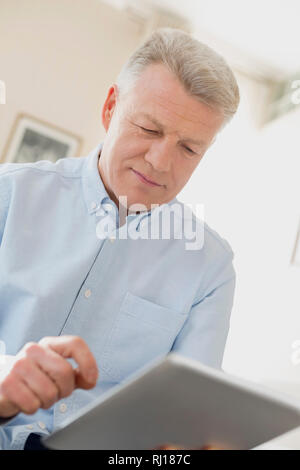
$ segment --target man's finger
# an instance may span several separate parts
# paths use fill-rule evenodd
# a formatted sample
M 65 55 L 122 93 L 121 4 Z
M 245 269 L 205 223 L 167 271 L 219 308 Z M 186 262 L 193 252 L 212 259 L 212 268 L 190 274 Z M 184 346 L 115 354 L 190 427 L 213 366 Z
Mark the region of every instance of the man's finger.
M 16 404 L 14 404 L 7 399 L 6 397 L 1 394 L 0 395 L 0 405 L 1 413 L 0 418 L 9 418 L 18 413 L 19 413 L 20 409 Z
M 46 346 L 63 357 L 66 358 L 73 358 L 79 366 L 76 373 L 76 386 L 84 388 L 89 388 L 95 385 L 98 377 L 98 369 L 96 361 L 88 346 L 83 339 L 77 336 L 66 335 L 59 337 L 44 337 L 38 344 Z
M 58 385 L 52 380 L 48 374 L 44 371 L 34 362 L 28 359 L 19 361 L 14 368 L 15 373 L 20 376 L 23 381 L 28 387 L 39 399 L 41 403 L 41 407 L 47 409 L 55 403 L 60 397 L 60 391 Z
M 24 357 L 33 361 L 40 369 L 46 373 L 55 384 L 59 391 L 59 397 L 61 398 L 69 396 L 73 391 L 75 387 L 75 375 L 71 364 L 60 355 L 48 347 L 35 343 L 29 343 L 17 354 L 18 362 Z
M 2 393 L 0 399 L 0 403 L 3 399 L 5 406 L 5 410 L 2 414 L 2 417 L 10 416 L 16 413 L 21 411 L 27 414 L 32 414 L 36 412 L 40 407 L 41 403 L 39 399 L 28 387 L 21 379 L 17 380 L 8 378 L 3 382 L 1 389 Z M 9 397 L 9 400 L 6 398 Z

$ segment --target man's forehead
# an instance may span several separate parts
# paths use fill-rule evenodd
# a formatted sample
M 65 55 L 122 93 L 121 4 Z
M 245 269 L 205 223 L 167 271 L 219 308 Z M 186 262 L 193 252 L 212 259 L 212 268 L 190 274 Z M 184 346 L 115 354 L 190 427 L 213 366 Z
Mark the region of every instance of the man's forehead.
M 191 106 L 197 107 L 197 99 L 188 93 L 175 75 L 168 70 L 163 64 L 151 64 L 144 70 L 136 81 L 132 89 L 131 99 L 136 102 L 152 101 L 150 102 L 159 106 L 172 108 L 173 112 L 180 112 L 184 107 L 186 111 L 191 110 Z

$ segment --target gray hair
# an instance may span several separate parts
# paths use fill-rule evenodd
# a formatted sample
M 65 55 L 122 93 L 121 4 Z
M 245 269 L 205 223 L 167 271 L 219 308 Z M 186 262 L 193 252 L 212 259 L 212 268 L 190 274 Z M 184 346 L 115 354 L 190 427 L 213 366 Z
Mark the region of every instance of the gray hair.
M 224 121 L 223 126 L 228 123 L 235 113 L 238 107 L 240 98 L 238 85 L 232 71 L 222 56 L 205 44 L 197 40 L 187 33 L 181 30 L 170 28 L 161 28 L 154 31 L 148 39 L 132 54 L 119 73 L 116 82 L 121 94 L 130 90 L 145 68 L 152 63 L 163 63 L 177 77 L 188 93 L 200 101 L 215 109 L 220 110 L 224 115 Z

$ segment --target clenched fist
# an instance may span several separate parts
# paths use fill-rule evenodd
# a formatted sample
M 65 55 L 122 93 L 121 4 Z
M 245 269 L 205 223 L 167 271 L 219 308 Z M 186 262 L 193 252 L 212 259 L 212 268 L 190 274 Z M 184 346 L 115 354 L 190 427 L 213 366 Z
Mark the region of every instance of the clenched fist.
M 45 337 L 37 343 L 31 342 L 26 344 L 20 351 L 1 368 L 0 375 L 0 417 L 5 418 L 13 416 L 19 412 L 23 412 L 27 414 L 33 414 L 40 408 L 47 409 L 60 399 L 68 396 L 77 388 L 89 389 L 95 387 L 98 376 L 98 369 L 95 359 L 84 340 L 77 336 L 70 336 L 66 335 L 58 337 Z M 78 366 L 75 370 L 66 358 L 73 358 Z

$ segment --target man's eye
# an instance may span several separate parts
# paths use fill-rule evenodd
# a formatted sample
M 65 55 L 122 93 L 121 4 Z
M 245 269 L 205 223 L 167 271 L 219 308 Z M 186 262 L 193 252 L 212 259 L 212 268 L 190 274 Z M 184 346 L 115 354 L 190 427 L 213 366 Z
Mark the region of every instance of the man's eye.
M 188 151 L 187 152 L 191 154 L 195 154 L 195 152 L 193 150 L 186 146 L 184 146 L 184 149 Z
M 158 131 L 142 127 L 141 125 L 140 127 L 141 129 L 146 132 L 154 134 L 157 134 Z

